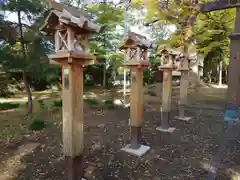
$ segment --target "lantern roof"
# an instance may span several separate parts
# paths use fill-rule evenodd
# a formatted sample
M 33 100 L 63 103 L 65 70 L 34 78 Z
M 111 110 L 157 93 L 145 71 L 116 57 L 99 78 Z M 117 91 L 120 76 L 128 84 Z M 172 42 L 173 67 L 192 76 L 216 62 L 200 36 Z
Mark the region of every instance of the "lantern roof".
M 152 47 L 152 42 L 149 41 L 145 36 L 138 34 L 134 32 L 129 31 L 127 36 L 128 37 L 124 39 L 123 44 L 124 45 L 120 46 L 120 49 L 125 49 L 129 47 L 132 48 L 130 47 L 134 48 L 138 46 L 139 47 L 144 48 L 142 49 L 147 49 Z
M 158 56 L 167 55 L 177 56 L 177 60 L 180 58 L 186 57 L 186 55 L 177 49 L 167 48 L 161 48 L 163 49 L 159 49 L 156 55 Z M 187 57 L 189 59 L 190 59 L 188 55 Z
M 51 2 L 49 6 L 50 10 L 49 14 L 46 18 L 44 23 L 40 29 L 40 31 L 44 32 L 47 34 L 51 34 L 56 31 L 60 24 L 71 27 L 77 34 L 80 33 L 98 33 L 102 30 L 101 26 L 95 24 L 91 22 L 86 18 L 86 14 L 85 13 L 80 11 L 76 8 L 55 2 Z
M 160 49 L 157 54 L 157 55 L 161 55 L 160 56 L 164 54 L 168 54 L 171 55 L 176 56 L 181 54 L 181 52 L 175 50 L 170 48 L 162 48 L 164 49 Z

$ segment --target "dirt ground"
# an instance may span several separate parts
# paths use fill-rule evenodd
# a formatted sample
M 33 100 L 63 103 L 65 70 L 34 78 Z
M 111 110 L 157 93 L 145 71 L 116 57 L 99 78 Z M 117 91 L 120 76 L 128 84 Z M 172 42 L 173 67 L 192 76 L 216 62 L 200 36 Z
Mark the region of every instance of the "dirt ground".
M 195 99 L 186 109 L 186 114 L 192 117 L 191 122 L 182 122 L 178 120 L 171 119 L 171 126 L 176 127 L 176 131 L 171 134 L 162 133 L 155 130 L 160 122 L 160 114 L 159 110 L 160 104 L 154 103 L 145 103 L 144 110 L 143 143 L 151 147 L 150 152 L 141 158 L 136 157 L 119 150 L 129 142 L 129 129 L 128 125 L 129 109 L 120 107 L 113 110 L 104 110 L 100 108 L 85 107 L 85 144 L 84 155 L 85 175 L 88 180 L 198 180 L 205 179 L 207 174 L 206 168 L 215 154 L 220 141 L 219 136 L 222 131 L 223 124 L 223 113 L 224 103 L 222 98 L 219 98 L 223 93 L 218 90 L 214 91 L 209 94 L 216 94 L 203 97 L 202 93 L 195 94 L 190 98 Z M 38 135 L 28 132 L 27 135 L 22 133 L 23 138 L 18 138 L 18 140 L 10 141 L 0 136 L 0 180 L 14 179 L 19 180 L 67 180 L 66 173 L 66 164 L 62 156 L 61 139 L 61 108 L 50 113 L 42 111 L 40 115 L 50 122 L 47 128 Z M 223 165 L 219 173 L 218 180 L 235 180 L 240 179 L 240 154 L 240 143 L 237 141 L 238 133 L 234 134 L 233 138 L 229 140 L 229 147 L 224 156 Z M 9 112 L 1 112 L 0 118 L 5 117 L 4 123 L 8 123 L 17 117 L 16 124 L 22 121 L 23 115 L 19 112 L 11 111 Z M 172 118 L 177 114 L 177 108 L 173 105 Z M 23 121 L 22 126 L 22 129 L 26 128 Z

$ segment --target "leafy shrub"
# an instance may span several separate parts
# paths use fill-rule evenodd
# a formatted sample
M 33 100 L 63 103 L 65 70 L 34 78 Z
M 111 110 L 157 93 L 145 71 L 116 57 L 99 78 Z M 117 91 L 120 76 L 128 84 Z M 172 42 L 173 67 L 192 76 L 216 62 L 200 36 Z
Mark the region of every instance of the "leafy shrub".
M 42 100 L 38 100 L 38 102 L 41 108 L 44 108 L 45 106 L 44 101 Z
M 63 105 L 62 100 L 57 100 L 59 101 L 54 101 L 53 104 L 55 107 L 62 107 L 62 103 Z
M 5 110 L 18 108 L 20 105 L 20 103 L 0 103 L 0 110 Z
M 39 131 L 45 128 L 46 126 L 46 124 L 44 120 L 36 119 L 35 118 L 31 124 L 30 123 L 29 129 L 33 131 Z
M 106 100 L 104 103 L 104 107 L 108 109 L 114 109 L 115 108 L 115 104 L 114 104 L 113 100 Z
M 90 105 L 95 105 L 99 104 L 98 100 L 94 99 L 86 99 L 85 101 Z

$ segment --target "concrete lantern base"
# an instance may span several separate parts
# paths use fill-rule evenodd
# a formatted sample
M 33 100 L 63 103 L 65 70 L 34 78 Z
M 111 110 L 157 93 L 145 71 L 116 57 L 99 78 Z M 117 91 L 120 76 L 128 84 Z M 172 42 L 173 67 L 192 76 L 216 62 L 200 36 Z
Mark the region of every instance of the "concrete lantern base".
M 174 119 L 178 119 L 179 120 L 188 122 L 189 121 L 193 118 L 192 117 L 188 117 L 184 116 L 184 117 L 179 116 L 175 116 Z
M 156 130 L 159 131 L 167 133 L 172 133 L 177 129 L 173 127 L 164 128 L 160 126 L 161 127 L 157 127 Z
M 150 148 L 149 146 L 141 145 L 138 149 L 134 149 L 130 147 L 132 146 L 129 144 L 127 145 L 123 148 L 121 150 L 133 155 L 137 155 L 136 156 L 140 157 L 146 154 L 150 149 Z

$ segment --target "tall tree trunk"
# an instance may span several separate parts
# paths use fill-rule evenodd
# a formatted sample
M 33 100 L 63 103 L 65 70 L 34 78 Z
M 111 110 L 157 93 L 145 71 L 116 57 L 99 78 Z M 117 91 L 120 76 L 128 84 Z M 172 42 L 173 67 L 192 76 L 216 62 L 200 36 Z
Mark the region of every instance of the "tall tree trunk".
M 225 71 L 225 75 L 226 83 L 228 83 L 228 66 L 227 69 Z
M 212 70 L 211 70 L 207 73 L 208 77 L 208 82 L 209 84 L 212 83 Z
M 23 71 L 23 80 L 26 92 L 27 92 L 28 98 L 28 116 L 30 113 L 31 115 L 33 110 L 32 95 L 30 87 L 28 80 L 28 75 L 26 71 L 24 69 Z M 21 46 L 22 54 L 25 60 L 26 58 L 26 51 L 24 43 L 23 31 L 22 27 L 21 16 L 21 11 L 18 11 L 17 13 L 18 17 L 18 21 L 20 34 L 20 42 Z
M 222 59 L 219 63 L 219 72 L 218 85 L 221 86 L 222 86 L 222 66 L 223 64 Z
M 104 63 L 103 66 L 103 88 L 106 88 L 106 67 Z

